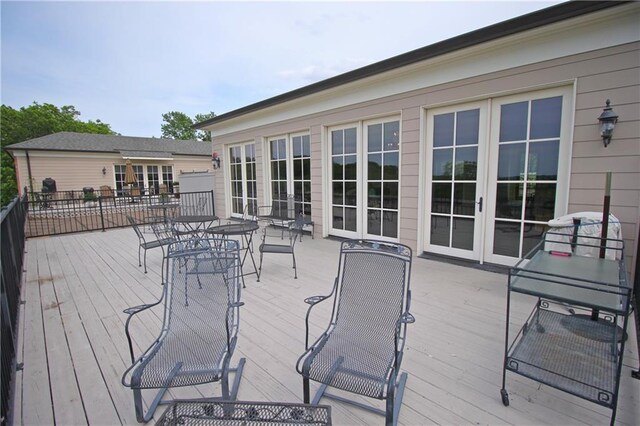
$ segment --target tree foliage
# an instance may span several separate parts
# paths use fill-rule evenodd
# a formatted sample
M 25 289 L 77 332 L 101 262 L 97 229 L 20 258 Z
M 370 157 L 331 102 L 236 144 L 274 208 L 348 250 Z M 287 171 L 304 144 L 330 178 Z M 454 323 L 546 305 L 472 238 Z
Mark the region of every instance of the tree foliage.
M 211 135 L 209 131 L 196 130 L 192 127 L 194 124 L 212 118 L 216 114 L 212 112 L 204 114 L 195 114 L 194 120 L 183 112 L 175 111 L 171 111 L 162 115 L 163 123 L 161 126 L 162 137 L 181 140 L 196 140 L 211 141 Z
M 63 131 L 85 133 L 116 134 L 111 129 L 110 125 L 97 120 L 84 122 L 79 119 L 80 113 L 74 106 L 67 105 L 60 107 L 47 103 L 41 104 L 34 102 L 34 104 L 17 109 L 2 104 L 0 112 L 0 140 L 2 148 L 0 155 L 0 205 L 4 206 L 16 196 L 17 192 L 15 171 L 13 159 L 3 148 L 9 145 Z

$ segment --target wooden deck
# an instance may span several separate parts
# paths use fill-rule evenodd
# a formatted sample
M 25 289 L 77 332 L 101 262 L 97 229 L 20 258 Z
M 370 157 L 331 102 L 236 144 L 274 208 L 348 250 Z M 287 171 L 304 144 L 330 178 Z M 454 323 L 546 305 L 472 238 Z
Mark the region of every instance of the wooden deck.
M 161 292 L 160 279 L 161 251 L 149 250 L 147 275 L 137 265 L 137 240 L 131 228 L 108 231 L 32 239 L 27 242 L 26 269 L 20 327 L 18 362 L 24 362 L 24 370 L 17 373 L 14 423 L 28 425 L 135 424 L 132 391 L 121 384 L 121 375 L 130 362 L 124 330 L 125 307 L 156 301 Z M 405 425 L 440 424 L 545 424 L 556 425 L 579 424 L 601 425 L 609 423 L 610 410 L 513 374 L 506 375 L 512 405 L 504 407 L 499 395 L 503 354 L 506 298 L 506 276 L 418 258 L 413 263 L 412 290 L 412 311 L 417 321 L 408 329 L 408 342 L 402 367 L 409 375 L 399 422 Z M 247 278 L 237 350 L 233 362 L 243 356 L 248 360 L 238 394 L 241 400 L 301 402 L 303 382 L 295 370 L 295 362 L 304 349 L 304 297 L 329 294 L 337 268 L 339 242 L 305 237 L 296 247 L 300 279 L 294 280 L 289 257 L 272 255 L 266 259 L 260 284 L 253 275 Z M 640 421 L 640 381 L 630 378 L 630 370 L 639 367 L 633 328 L 626 349 L 616 425 L 637 425 Z M 331 405 L 334 425 L 384 424 L 382 417 L 329 400 L 322 401 Z M 159 328 L 158 311 L 136 321 L 134 331 L 139 352 L 147 346 Z M 171 397 L 182 398 L 220 395 L 219 384 L 171 390 Z M 523 296 L 513 298 L 514 331 L 531 311 L 533 299 Z M 326 323 L 328 305 L 313 315 L 315 337 Z M 158 408 L 156 420 L 165 408 Z

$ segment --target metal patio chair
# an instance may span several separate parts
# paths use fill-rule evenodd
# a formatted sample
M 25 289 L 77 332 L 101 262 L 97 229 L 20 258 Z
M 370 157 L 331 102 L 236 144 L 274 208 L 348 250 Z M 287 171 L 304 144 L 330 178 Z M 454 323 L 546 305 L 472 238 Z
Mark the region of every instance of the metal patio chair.
M 257 273 L 257 281 L 260 282 L 264 254 L 290 254 L 292 257 L 294 273 L 294 278 L 297 279 L 297 266 L 295 256 L 295 245 L 303 225 L 301 220 L 297 219 L 290 222 L 286 228 L 277 227 L 274 225 L 267 225 L 262 230 L 261 242 L 259 247 L 260 257 L 259 267 Z M 289 238 L 284 238 L 285 233 Z
M 237 368 L 231 368 L 230 363 L 236 344 L 239 327 L 239 317 L 241 289 L 241 276 L 238 242 L 209 239 L 199 239 L 197 243 L 189 244 L 184 241 L 173 242 L 167 250 L 166 274 L 167 280 L 160 300 L 154 303 L 133 307 L 123 311 L 129 315 L 125 327 L 132 364 L 122 375 L 122 384 L 133 389 L 136 417 L 139 422 L 148 422 L 153 416 L 158 405 L 174 401 L 163 401 L 163 396 L 168 388 L 221 382 L 222 394 L 220 398 L 207 398 L 229 401 L 236 399 L 245 359 L 240 359 Z M 132 319 L 140 313 L 159 304 L 164 312 L 160 334 L 142 354 L 135 358 L 129 327 Z M 142 389 L 159 389 L 145 414 L 142 399 Z M 235 377 L 230 387 L 229 374 L 235 372 Z
M 266 222 L 269 224 L 285 227 L 296 218 L 294 207 L 294 199 L 292 195 L 287 195 L 286 197 L 273 200 L 271 206 L 258 206 L 258 212 L 257 216 L 258 220 Z
M 141 250 L 144 250 L 144 272 L 147 273 L 146 259 L 147 255 L 147 250 L 160 247 L 165 246 L 173 242 L 173 238 L 154 239 L 148 240 L 140 228 L 141 224 L 137 222 L 132 216 L 127 215 L 127 220 L 132 227 L 136 234 L 138 238 L 139 242 L 138 253 L 139 267 L 142 267 L 143 265 L 141 261 Z
M 407 374 L 400 371 L 406 336 L 406 326 L 416 320 L 410 313 L 410 277 L 412 258 L 411 248 L 403 245 L 378 241 L 350 240 L 342 243 L 338 271 L 331 294 L 307 298 L 305 302 L 309 304 L 306 320 L 306 351 L 298 360 L 296 369 L 303 377 L 304 403 L 310 403 L 309 380 L 322 383 L 311 403 L 316 405 L 323 396 L 347 403 L 385 416 L 387 425 L 397 424 Z M 309 347 L 309 314 L 315 305 L 333 297 L 333 308 L 331 320 L 327 330 Z M 386 401 L 386 411 L 326 392 L 329 386 L 364 396 Z

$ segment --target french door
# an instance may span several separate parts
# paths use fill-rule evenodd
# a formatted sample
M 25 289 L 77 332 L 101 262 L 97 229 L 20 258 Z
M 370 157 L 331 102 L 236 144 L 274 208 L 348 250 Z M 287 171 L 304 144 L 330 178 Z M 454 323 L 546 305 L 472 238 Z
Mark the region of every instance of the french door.
M 426 167 L 428 179 L 432 182 L 427 188 L 429 213 L 426 218 L 426 247 L 427 251 L 476 260 L 480 259 L 482 220 L 484 204 L 484 179 L 486 140 L 486 122 L 487 108 L 485 102 L 429 111 L 427 119 L 431 130 L 428 134 L 427 145 L 431 160 Z
M 257 193 L 256 166 L 255 143 L 246 143 L 248 144 L 237 145 L 229 147 L 229 156 L 230 178 L 229 180 L 231 201 L 231 217 L 242 217 L 246 207 L 248 215 L 253 215 L 257 214 Z
M 572 101 L 572 88 L 561 88 L 510 96 L 427 111 L 427 148 L 425 221 L 424 244 L 426 251 L 486 262 L 510 265 L 523 256 L 540 241 L 550 219 L 565 214 L 567 205 Z
M 352 125 L 329 128 L 330 152 L 330 234 L 351 238 L 366 238 L 397 241 L 399 229 L 400 158 L 400 120 L 393 119 L 372 120 Z

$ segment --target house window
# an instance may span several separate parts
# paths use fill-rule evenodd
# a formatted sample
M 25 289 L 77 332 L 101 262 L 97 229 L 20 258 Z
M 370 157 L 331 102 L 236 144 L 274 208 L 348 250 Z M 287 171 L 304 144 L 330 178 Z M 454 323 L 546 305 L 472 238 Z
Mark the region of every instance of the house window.
M 246 144 L 231 146 L 229 149 L 229 153 L 231 208 L 231 215 L 237 217 L 242 216 L 246 205 L 248 215 L 253 215 L 257 214 L 257 191 L 256 168 L 255 143 L 248 143 Z
M 167 185 L 168 189 L 169 187 L 169 192 L 173 193 L 173 170 L 172 166 L 168 165 L 170 166 L 163 165 L 162 168 L 162 182 Z
M 270 194 L 272 201 L 283 200 L 280 207 L 284 209 L 288 208 L 286 201 L 288 195 L 293 195 L 305 216 L 311 217 L 311 203 L 310 138 L 308 134 L 296 134 L 273 138 L 268 141 L 269 153 L 269 165 L 271 189 Z
M 159 194 L 159 182 L 160 184 L 159 177 L 158 166 L 154 165 L 149 165 L 147 168 L 148 189 L 149 188 L 151 194 Z

